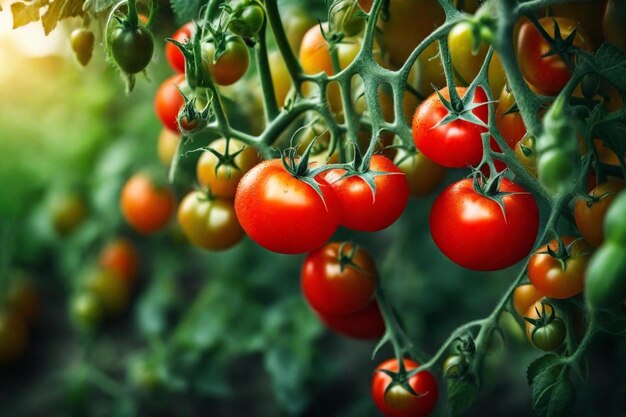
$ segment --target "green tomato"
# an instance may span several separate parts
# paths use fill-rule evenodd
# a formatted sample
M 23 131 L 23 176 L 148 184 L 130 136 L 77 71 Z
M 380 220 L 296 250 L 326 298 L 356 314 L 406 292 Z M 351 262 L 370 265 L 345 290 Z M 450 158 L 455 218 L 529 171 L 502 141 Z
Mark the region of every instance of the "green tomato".
M 556 193 L 560 193 L 568 191 L 571 187 L 576 173 L 576 161 L 569 153 L 557 148 L 553 148 L 540 154 L 537 166 L 539 181 L 549 190 Z
M 358 35 L 362 31 L 365 24 L 365 18 L 359 13 L 360 7 L 356 0 L 335 0 L 329 10 L 329 20 L 331 29 L 335 31 L 341 32 L 346 36 L 350 37 Z
M 607 241 L 593 254 L 586 272 L 585 283 L 585 296 L 587 305 L 591 308 L 595 309 L 610 308 L 622 303 L 626 300 L 626 248 L 619 245 L 611 241 Z
M 542 326 L 533 328 L 531 335 L 531 341 L 536 347 L 544 351 L 553 351 L 559 348 L 562 344 L 565 338 L 566 331 L 564 323 L 560 318 L 556 317 L 550 322 Z
M 626 248 L 626 191 L 622 191 L 618 196 L 616 196 L 607 212 L 604 223 L 604 231 L 606 239 L 619 245 L 623 248 Z
M 103 315 L 103 307 L 101 301 L 93 292 L 88 291 L 84 291 L 75 295 L 72 299 L 70 305 L 70 314 L 75 324 L 82 328 L 91 329 L 99 324 Z
M 238 5 L 233 11 L 228 29 L 235 34 L 245 38 L 250 38 L 258 34 L 263 25 L 265 18 L 265 14 L 264 10 L 260 4 L 256 2 L 250 2 L 246 1 Z
M 444 362 L 443 367 L 443 374 L 445 378 L 454 379 L 460 378 L 465 372 L 467 368 L 467 363 L 465 359 L 460 355 L 449 355 Z
M 139 26 L 133 28 L 122 25 L 114 28 L 110 34 L 109 45 L 111 53 L 115 61 L 121 70 L 128 74 L 134 74 L 140 72 L 146 68 L 150 62 L 152 58 L 154 50 L 154 43 L 151 32 L 144 26 Z

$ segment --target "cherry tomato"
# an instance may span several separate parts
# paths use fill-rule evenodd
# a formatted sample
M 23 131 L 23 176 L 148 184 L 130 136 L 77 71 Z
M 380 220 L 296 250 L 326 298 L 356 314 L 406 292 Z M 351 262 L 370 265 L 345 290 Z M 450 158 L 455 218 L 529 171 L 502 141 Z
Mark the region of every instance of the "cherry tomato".
M 181 74 L 170 77 L 162 83 L 156 93 L 155 100 L 155 111 L 163 126 L 174 132 L 180 132 L 178 124 L 178 114 L 181 108 L 184 104 L 184 99 L 177 87 L 182 88 L 184 82 L 186 84 L 184 75 Z
M 379 172 L 384 174 L 374 176 L 375 193 L 363 179 L 357 176 L 342 178 L 346 171 L 338 169 L 328 171 L 324 174 L 324 178 L 333 188 L 340 206 L 341 217 L 340 224 L 352 230 L 365 231 L 376 231 L 384 229 L 394 223 L 401 215 L 407 203 L 410 190 L 406 177 L 389 159 L 381 155 L 374 155 L 371 160 L 369 168 L 371 172 Z
M 308 255 L 303 265 L 301 275 L 303 293 L 312 308 L 322 315 L 347 315 L 364 309 L 372 300 L 374 296 L 377 275 L 375 263 L 370 254 L 360 247 L 355 247 L 349 242 L 342 243 L 334 242 L 325 245 Z
M 147 174 L 139 173 L 130 178 L 125 185 L 122 191 L 121 198 L 121 206 L 122 212 L 127 222 L 136 230 L 141 233 L 148 234 L 153 233 L 165 227 L 168 223 L 174 211 L 175 205 L 175 199 L 173 191 L 167 187 L 157 185 Z
M 416 110 L 413 120 L 412 128 L 415 145 L 423 154 L 434 162 L 445 167 L 465 167 L 469 165 L 477 165 L 482 159 L 483 152 L 481 134 L 487 131 L 485 127 L 465 121 L 459 119 L 442 125 L 437 126 L 449 113 L 437 94 L 433 93 L 430 97 L 423 102 Z M 471 112 L 486 124 L 488 113 L 488 107 L 484 105 L 476 108 Z M 475 91 L 474 103 L 487 103 L 486 94 L 479 86 Z M 449 100 L 449 89 L 445 88 L 439 91 L 445 99 Z M 467 89 L 457 87 L 457 91 L 462 98 Z
M 93 291 L 83 290 L 72 297 L 70 304 L 70 315 L 75 324 L 81 328 L 90 329 L 98 325 L 102 320 L 104 313 L 104 308 L 103 303 L 98 296 Z
M 398 360 L 394 358 L 381 363 L 374 372 L 371 387 L 371 393 L 375 404 L 385 417 L 426 417 L 432 413 L 436 405 L 439 393 L 436 379 L 430 372 L 426 371 L 419 372 L 408 380 L 409 385 L 418 396 L 414 395 L 398 384 L 388 388 L 393 379 L 381 370 L 386 370 L 396 373 L 400 370 Z M 403 360 L 406 371 L 410 371 L 420 366 L 417 362 L 405 358 Z
M 564 255 L 562 260 L 547 253 L 548 246 L 554 252 L 558 252 L 558 243 L 556 239 L 538 249 L 530 259 L 528 267 L 528 276 L 532 284 L 546 297 L 558 299 L 564 299 L 572 297 L 582 292 L 584 285 L 585 270 L 593 249 L 586 241 L 567 236 L 560 238 L 565 245 L 569 245 L 573 242 L 569 255 Z
M 223 86 L 227 86 L 233 84 L 243 77 L 249 66 L 250 59 L 248 50 L 242 39 L 238 37 L 230 37 L 226 42 L 226 50 L 218 57 L 217 61 L 214 61 L 215 49 L 215 44 L 212 42 L 205 42 L 202 46 L 202 61 L 206 71 L 211 74 L 216 84 Z
M 122 25 L 113 29 L 110 34 L 110 49 L 113 57 L 119 68 L 128 74 L 134 74 L 143 71 L 148 65 L 152 59 L 154 48 L 154 42 L 150 30 L 145 27 L 140 25 L 135 28 L 133 28 Z
M 527 136 L 518 142 L 515 146 L 515 154 L 517 158 L 522 164 L 527 171 L 532 175 L 536 177 L 537 175 L 537 154 L 535 148 L 535 141 L 533 137 Z
M 95 37 L 92 31 L 84 28 L 76 28 L 70 35 L 70 41 L 71 47 L 77 59 L 82 66 L 86 66 L 91 59 L 95 41 Z
M 548 94 L 555 95 L 561 91 L 571 77 L 571 72 L 563 58 L 558 54 L 546 55 L 552 48 L 535 26 L 529 20 L 521 25 L 517 40 L 517 55 L 521 71 L 525 78 L 537 89 Z M 555 33 L 555 21 L 559 27 L 562 38 L 566 38 L 576 29 L 576 33 L 573 45 L 583 50 L 591 51 L 591 42 L 585 32 L 572 19 L 545 17 L 538 20 L 544 30 L 554 39 Z M 574 56 L 570 55 L 573 61 Z
M 137 273 L 139 262 L 139 256 L 133 242 L 126 238 L 118 238 L 109 242 L 104 246 L 99 255 L 98 262 L 101 267 L 111 270 L 124 280 L 131 282 L 135 280 Z
M 201 191 L 192 191 L 182 201 L 178 210 L 178 221 L 184 234 L 195 245 L 210 250 L 223 250 L 231 247 L 240 241 L 244 236 L 244 232 L 238 222 L 234 208 L 231 201 L 224 200 L 217 198 L 210 198 Z
M 79 227 L 88 215 L 88 210 L 85 201 L 79 194 L 72 192 L 57 194 L 53 197 L 50 208 L 52 224 L 56 232 L 62 237 L 66 237 Z
M 242 1 L 234 10 L 229 23 L 229 30 L 235 34 L 245 38 L 250 38 L 256 35 L 260 30 L 265 20 L 265 13 L 263 7 L 258 2 L 252 1 Z
M 526 128 L 520 113 L 515 109 L 516 103 L 512 92 L 506 85 L 501 91 L 497 108 L 496 109 L 495 121 L 499 131 L 508 144 L 510 148 L 514 149 L 519 141 L 523 138 L 526 133 Z
M 618 193 L 626 187 L 625 184 L 618 182 L 607 182 L 597 186 L 591 191 L 589 200 L 583 198 L 577 199 L 574 209 L 575 222 L 583 237 L 590 244 L 597 247 L 603 243 L 604 239 L 603 226 L 603 220 L 610 205 Z
M 311 13 L 304 9 L 297 6 L 295 4 L 285 3 L 284 5 L 285 13 L 283 13 L 283 5 L 281 5 L 281 19 L 290 47 L 295 54 L 298 54 L 302 43 L 302 40 L 307 32 L 312 26 L 317 24 L 317 21 Z
M 365 340 L 381 338 L 385 332 L 385 325 L 378 305 L 376 301 L 372 300 L 364 309 L 351 314 L 343 315 L 319 315 L 320 318 L 328 328 L 339 334 L 352 338 Z
M 200 184 L 208 187 L 213 195 L 230 199 L 234 198 L 236 189 L 239 182 L 243 175 L 259 162 L 259 156 L 254 148 L 246 145 L 238 140 L 232 139 L 229 142 L 229 147 L 228 151 L 231 156 L 236 154 L 233 161 L 234 166 L 223 163 L 221 165 L 217 156 L 210 151 L 204 151 L 198 161 L 197 168 L 197 177 Z M 226 140 L 222 138 L 211 143 L 210 147 L 222 155 L 226 154 Z
M 430 215 L 430 228 L 433 239 L 442 252 L 454 262 L 468 269 L 487 271 L 503 269 L 516 263 L 525 257 L 531 250 L 537 235 L 539 220 L 538 208 L 532 196 L 521 187 L 505 178 L 500 184 L 500 193 L 506 193 L 502 198 L 503 208 L 494 200 L 477 192 L 471 179 L 465 179 L 451 185 L 442 192 L 433 205 Z
M 41 300 L 36 286 L 30 279 L 23 275 L 18 274 L 15 279 L 11 284 L 7 292 L 6 301 L 7 308 L 14 312 L 19 314 L 32 324 L 39 316 L 41 309 Z
M 102 304 L 104 312 L 111 315 L 116 316 L 120 314 L 127 308 L 130 296 L 128 283 L 112 270 L 101 268 L 96 268 L 87 272 L 84 283 L 84 290 L 91 292 L 95 295 Z
M 515 289 L 513 295 L 513 303 L 515 310 L 520 317 L 524 317 L 524 314 L 527 312 L 531 305 L 535 304 L 535 303 L 544 296 L 531 284 L 522 284 Z
M 157 152 L 159 159 L 163 165 L 168 166 L 170 165 L 175 155 L 179 143 L 181 139 L 180 135 L 172 131 L 167 128 L 163 128 L 159 136 L 158 141 L 157 148 Z
M 340 209 L 337 199 L 330 185 L 323 178 L 315 178 L 321 191 L 321 195 L 310 185 L 290 174 L 283 165 L 280 159 L 262 162 L 246 173 L 239 183 L 235 197 L 235 208 L 240 224 L 249 236 L 260 245 L 274 252 L 291 254 L 309 252 L 322 246 L 332 235 L 339 225 Z
M 400 170 L 405 173 L 409 186 L 411 196 L 416 197 L 422 197 L 431 193 L 436 189 L 446 176 L 447 169 L 433 162 L 421 153 L 417 151 L 414 156 L 407 156 L 405 150 L 399 150 L 395 158 L 395 162 Z
M 550 7 L 555 16 L 571 19 L 588 35 L 595 49 L 601 45 L 603 41 L 602 26 L 602 22 L 603 14 L 606 8 L 606 0 L 598 1 L 573 1 L 566 3 L 550 5 Z
M 172 69 L 173 69 L 179 73 L 185 73 L 185 58 L 181 51 L 174 44 L 167 42 L 165 46 L 165 53 L 166 59 Z M 188 22 L 179 28 L 171 37 L 173 39 L 184 44 L 186 40 L 191 38 L 195 30 L 195 26 L 193 22 Z
M 278 51 L 271 51 L 268 55 L 270 69 L 277 105 L 282 108 L 285 104 L 285 101 L 289 93 L 292 86 L 292 82 L 285 62 L 280 52 Z
M 524 316 L 533 319 L 538 319 L 542 314 L 547 317 L 551 316 L 554 310 L 554 318 L 550 321 L 539 326 L 536 326 L 527 321 L 525 323 L 528 340 L 535 346 L 540 349 L 546 351 L 553 351 L 559 348 L 562 344 L 565 338 L 566 332 L 565 326 L 562 320 L 559 316 L 559 311 L 555 311 L 553 306 L 547 302 L 544 297 L 531 305 Z
M 0 312 L 0 365 L 11 363 L 20 357 L 24 352 L 28 344 L 29 334 L 28 325 L 26 319 L 18 314 L 8 311 Z

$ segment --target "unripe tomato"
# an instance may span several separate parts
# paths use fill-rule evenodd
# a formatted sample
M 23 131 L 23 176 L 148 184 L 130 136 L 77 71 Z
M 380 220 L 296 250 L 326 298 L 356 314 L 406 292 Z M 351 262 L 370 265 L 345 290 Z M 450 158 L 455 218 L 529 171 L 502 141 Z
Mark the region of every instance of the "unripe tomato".
M 228 27 L 231 32 L 245 38 L 250 38 L 258 34 L 265 20 L 265 11 L 259 2 L 245 0 L 236 6 L 233 13 Z
M 121 70 L 128 74 L 134 74 L 140 72 L 146 68 L 152 59 L 154 47 L 154 43 L 151 32 L 144 26 L 140 25 L 135 28 L 127 27 L 123 25 L 115 28 L 111 31 L 109 40 L 111 53 L 115 61 Z
M 155 105 L 155 111 L 163 126 L 174 132 L 180 132 L 178 124 L 178 114 L 181 108 L 184 104 L 184 99 L 177 88 L 183 89 L 186 86 L 185 75 L 179 74 L 170 77 L 160 85 L 156 93 L 154 105 Z
M 543 296 L 536 288 L 533 284 L 522 284 L 515 289 L 513 295 L 513 303 L 515 310 L 520 317 L 523 317 L 530 307 L 543 297 Z
M 399 364 L 396 358 L 384 361 L 375 369 L 371 386 L 372 397 L 376 406 L 385 417 L 427 417 L 432 413 L 436 405 L 439 393 L 436 378 L 428 371 L 422 371 L 408 379 L 408 383 L 417 396 L 412 394 L 400 385 L 389 386 L 393 379 L 382 370 L 386 370 L 395 373 L 399 372 Z M 419 367 L 418 363 L 409 359 L 403 359 L 405 369 L 407 372 Z
M 91 59 L 95 41 L 95 37 L 92 31 L 84 28 L 76 28 L 70 35 L 70 41 L 71 47 L 77 59 L 81 65 L 86 66 Z
M 200 185 L 208 187 L 213 195 L 224 198 L 230 199 L 234 198 L 238 183 L 245 173 L 260 162 L 259 156 L 254 148 L 234 139 L 229 139 L 229 155 L 236 155 L 233 161 L 234 166 L 220 162 L 217 156 L 210 151 L 204 151 L 198 161 L 197 168 L 197 177 Z M 221 138 L 211 143 L 209 146 L 223 156 L 226 152 L 226 139 Z
M 377 302 L 373 299 L 364 309 L 347 315 L 319 315 L 320 318 L 328 328 L 337 333 L 351 338 L 365 340 L 381 338 L 385 332 L 385 325 Z
M 184 56 L 177 46 L 171 43 L 167 42 L 165 46 L 165 53 L 166 59 L 172 69 L 173 69 L 179 73 L 185 73 L 185 58 Z M 188 22 L 177 30 L 171 37 L 173 39 L 183 44 L 189 39 L 191 38 L 195 29 L 195 24 L 192 22 Z
M 53 197 L 50 207 L 50 211 L 53 228 L 62 237 L 68 236 L 82 224 L 88 214 L 88 210 L 84 199 L 77 193 L 70 192 L 68 193 L 60 194 Z
M 0 314 L 0 365 L 11 363 L 20 357 L 24 352 L 28 344 L 29 335 L 28 326 L 26 319 L 20 315 L 9 311 L 5 311 Z
M 271 51 L 268 55 L 270 69 L 277 105 L 282 108 L 285 104 L 285 101 L 289 93 L 292 86 L 292 82 L 286 65 L 284 59 L 279 51 Z
M 554 311 L 554 316 L 552 320 L 539 326 L 536 326 L 526 320 L 526 333 L 529 341 L 538 348 L 545 351 L 553 351 L 559 348 L 563 343 L 566 333 L 565 325 L 559 316 L 559 312 L 554 310 L 553 306 L 547 302 L 545 298 L 542 298 L 529 307 L 525 316 L 532 319 L 538 319 L 542 314 L 546 317 L 550 317 Z
M 98 260 L 99 265 L 114 272 L 121 278 L 129 282 L 134 281 L 136 277 L 139 263 L 139 257 L 133 242 L 126 238 L 118 238 L 107 243 L 103 248 L 100 253 Z
M 157 152 L 159 159 L 164 166 L 169 166 L 172 162 L 181 139 L 180 135 L 172 131 L 167 128 L 163 128 L 159 135 L 157 147 Z
M 232 202 L 217 198 L 210 198 L 201 191 L 192 191 L 181 201 L 178 211 L 178 221 L 185 236 L 195 245 L 208 250 L 222 250 L 230 248 L 241 240 L 245 234 L 238 222 L 234 207 Z
M 433 162 L 421 153 L 417 152 L 412 156 L 407 156 L 406 151 L 399 149 L 394 161 L 400 170 L 405 173 L 409 186 L 411 196 L 416 197 L 422 197 L 431 193 L 440 185 L 447 173 L 447 169 Z
M 70 304 L 70 314 L 74 323 L 78 326 L 85 329 L 91 329 L 98 325 L 102 319 L 104 314 L 104 306 L 98 295 L 91 291 L 83 290 L 72 297 Z
M 212 42 L 205 42 L 202 46 L 202 60 L 205 70 L 210 73 L 217 85 L 226 86 L 233 84 L 243 77 L 249 66 L 249 52 L 243 40 L 239 37 L 230 37 L 226 42 L 226 50 L 214 61 L 215 51 L 215 44 Z
M 612 202 L 620 191 L 626 187 L 625 183 L 615 182 L 606 182 L 595 187 L 590 193 L 590 199 L 583 198 L 577 199 L 574 209 L 574 215 L 576 224 L 582 235 L 585 240 L 594 246 L 599 246 L 604 242 L 603 223 L 607 211 Z
M 149 234 L 160 230 L 167 225 L 174 211 L 175 205 L 175 199 L 173 191 L 168 186 L 161 186 L 157 184 L 147 174 L 139 173 L 129 179 L 123 188 L 120 201 L 122 212 L 127 222 L 137 231 L 144 234 Z
M 614 242 L 621 246 L 626 248 L 626 221 L 624 215 L 626 212 L 626 192 L 622 191 L 614 200 L 606 214 L 604 222 L 604 234 L 606 239 Z
M 586 272 L 585 283 L 585 297 L 587 305 L 594 309 L 601 309 L 614 307 L 626 301 L 626 247 L 612 241 L 607 241 L 597 250 L 591 258 Z
M 102 304 L 105 313 L 114 316 L 120 315 L 127 308 L 129 300 L 129 287 L 127 282 L 119 276 L 114 271 L 102 268 L 96 268 L 87 272 L 84 283 L 84 289 L 94 294 Z
M 34 283 L 28 278 L 18 274 L 16 279 L 12 282 L 7 292 L 6 301 L 7 308 L 14 312 L 19 314 L 32 324 L 39 316 L 41 308 L 41 302 L 38 290 Z
M 364 309 L 373 299 L 375 290 L 377 275 L 375 263 L 370 254 L 360 247 L 355 247 L 350 243 L 342 243 L 334 242 L 325 245 L 308 255 L 304 262 L 301 273 L 301 280 L 303 293 L 312 308 L 321 315 L 344 315 L 351 314 Z

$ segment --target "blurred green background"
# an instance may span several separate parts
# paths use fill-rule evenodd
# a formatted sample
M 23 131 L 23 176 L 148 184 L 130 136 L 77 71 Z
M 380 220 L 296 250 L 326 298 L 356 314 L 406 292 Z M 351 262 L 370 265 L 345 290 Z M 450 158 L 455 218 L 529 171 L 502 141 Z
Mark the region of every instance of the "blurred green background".
M 45 42 L 39 25 L 10 31 L 10 14 L 0 11 L 0 205 L 2 273 L 23 270 L 35 281 L 41 294 L 42 314 L 32 331 L 26 354 L 16 363 L 0 368 L 0 416 L 242 416 L 378 416 L 368 392 L 373 368 L 393 353 L 386 347 L 372 360 L 373 343 L 350 340 L 326 331 L 302 299 L 299 286 L 299 269 L 304 256 L 282 256 L 263 250 L 248 239 L 224 253 L 208 253 L 189 246 L 174 227 L 149 238 L 135 234 L 124 223 L 119 208 L 119 193 L 124 182 L 136 171 L 148 168 L 166 171 L 158 162 L 156 145 L 161 125 L 153 114 L 153 95 L 159 83 L 171 74 L 162 55 L 164 40 L 177 26 L 165 4 L 157 27 L 155 62 L 149 67 L 149 81 L 140 77 L 135 92 L 125 96 L 122 79 L 104 61 L 102 50 L 97 46 L 92 63 L 84 70 L 74 61 L 66 37 L 76 21 L 61 25 Z M 401 220 L 387 230 L 371 235 L 340 230 L 335 239 L 352 239 L 374 254 L 385 287 L 409 334 L 422 350 L 433 353 L 454 327 L 489 313 L 517 272 L 516 268 L 495 273 L 475 273 L 461 269 L 446 259 L 435 247 L 428 230 L 428 213 L 434 197 L 411 201 Z M 67 304 L 84 272 L 93 265 L 99 249 L 111 236 L 128 236 L 140 248 L 140 277 L 127 312 L 119 319 L 107 323 L 94 334 L 86 334 L 71 323 Z M 525 367 L 541 353 L 529 347 L 512 326 L 504 345 L 496 346 L 487 363 L 487 382 L 479 402 L 466 414 L 476 416 L 531 416 L 530 391 L 525 380 Z M 624 345 L 605 339 L 593 344 L 587 382 L 577 380 L 579 398 L 571 416 L 624 416 L 626 393 L 613 390 L 614 386 L 624 386 Z M 87 201 L 88 217 L 79 229 L 64 239 L 51 228 L 50 207 L 56 196 L 69 191 L 81 194 Z M 179 199 L 193 182 L 195 154 L 185 156 L 178 186 Z M 438 374 L 442 395 L 435 415 L 447 415 L 443 382 Z M 446 184 L 464 175 L 460 172 L 450 172 Z

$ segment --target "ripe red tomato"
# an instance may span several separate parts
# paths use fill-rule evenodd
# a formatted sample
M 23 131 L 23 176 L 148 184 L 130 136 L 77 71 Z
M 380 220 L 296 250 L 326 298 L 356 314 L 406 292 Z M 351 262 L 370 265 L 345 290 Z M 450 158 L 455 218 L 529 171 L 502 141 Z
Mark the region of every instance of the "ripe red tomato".
M 394 223 L 403 212 L 409 197 L 409 186 L 405 174 L 389 159 L 381 155 L 374 155 L 371 160 L 370 171 L 390 174 L 376 175 L 374 179 L 375 187 L 375 194 L 363 179 L 357 176 L 353 176 L 341 179 L 346 171 L 338 169 L 327 171 L 324 175 L 324 179 L 332 186 L 339 202 L 341 214 L 340 224 L 352 230 L 365 231 L 376 231 L 384 229 Z
M 245 43 L 240 37 L 231 37 L 226 42 L 225 51 L 214 62 L 215 50 L 215 44 L 212 42 L 205 42 L 202 46 L 202 61 L 206 71 L 210 72 L 216 84 L 223 86 L 227 86 L 233 84 L 244 76 L 249 66 L 249 53 Z
M 349 242 L 342 243 L 334 242 L 328 244 L 309 254 L 303 265 L 301 275 L 303 293 L 312 308 L 322 315 L 346 315 L 362 310 L 371 302 L 374 296 L 377 275 L 375 263 L 370 254 L 360 247 L 355 247 Z
M 558 53 L 546 55 L 551 49 L 551 45 L 547 42 L 539 31 L 530 21 L 525 21 L 520 28 L 517 39 L 517 56 L 522 74 L 535 88 L 547 94 L 554 95 L 561 91 L 571 77 L 571 72 L 566 63 Z M 575 21 L 567 18 L 553 17 L 544 17 L 538 20 L 544 30 L 554 39 L 555 33 L 555 21 L 559 27 L 562 39 L 567 38 L 572 32 L 577 31 L 573 42 L 574 46 L 583 50 L 591 51 L 592 45 L 587 34 L 579 27 Z M 571 59 L 574 60 L 574 55 L 570 54 Z
M 237 216 L 242 227 L 253 240 L 267 249 L 275 252 L 290 254 L 309 252 L 319 248 L 332 236 L 339 224 L 340 215 L 339 204 L 331 187 L 324 179 L 318 177 L 314 180 L 320 185 L 321 197 L 312 186 L 293 176 L 286 170 L 280 158 L 262 162 L 246 173 L 240 181 L 235 196 L 235 207 Z
M 430 227 L 433 240 L 446 256 L 458 264 L 469 269 L 485 271 L 499 270 L 511 266 L 525 257 L 531 250 L 536 238 L 539 224 L 538 208 L 531 194 L 518 185 L 504 178 L 500 186 L 500 193 L 511 193 L 501 198 L 504 209 L 494 200 L 476 191 L 472 179 L 465 179 L 451 185 L 442 192 L 433 205 L 430 216 Z
M 181 108 L 184 104 L 184 99 L 176 87 L 177 85 L 182 88 L 182 85 L 185 81 L 185 76 L 182 74 L 178 74 L 170 77 L 162 83 L 156 93 L 155 100 L 155 112 L 163 125 L 172 131 L 176 132 L 180 132 L 178 124 L 178 114 Z
M 387 417 L 426 417 L 432 413 L 436 405 L 438 397 L 438 386 L 435 377 L 428 371 L 419 372 L 408 380 L 410 386 L 418 396 L 412 394 L 400 385 L 395 385 L 389 388 L 392 378 L 381 370 L 385 370 L 397 373 L 399 369 L 398 359 L 393 358 L 381 363 L 374 372 L 371 387 L 372 397 L 378 409 Z M 404 358 L 403 362 L 406 370 L 410 371 L 420 366 L 417 362 Z
M 546 297 L 558 299 L 566 299 L 581 293 L 584 287 L 584 275 L 593 249 L 586 241 L 569 236 L 560 238 L 564 244 L 568 245 L 575 241 L 570 250 L 570 254 L 565 256 L 562 260 L 564 264 L 558 258 L 547 253 L 547 244 L 537 250 L 530 259 L 528 267 L 528 276 L 533 285 Z M 558 243 L 555 238 L 549 244 L 550 249 L 555 253 L 558 249 Z
M 136 230 L 141 233 L 148 234 L 156 232 L 166 226 L 170 219 L 174 211 L 175 205 L 175 199 L 173 191 L 167 187 L 157 185 L 147 174 L 139 173 L 130 178 L 125 185 L 122 191 L 121 198 L 121 207 L 123 215 L 129 224 Z
M 138 255 L 134 245 L 128 238 L 118 238 L 106 244 L 100 253 L 98 260 L 101 267 L 114 271 L 120 277 L 127 281 L 132 282 L 136 277 L 139 261 Z
M 603 243 L 604 237 L 603 220 L 610 205 L 616 196 L 626 185 L 619 182 L 607 182 L 599 185 L 593 189 L 590 193 L 592 200 L 581 199 L 577 200 L 574 208 L 574 215 L 576 224 L 582 235 L 585 240 L 594 246 L 598 247 Z
M 442 125 L 437 126 L 449 113 L 436 93 L 432 93 L 417 109 L 413 118 L 412 129 L 415 146 L 428 158 L 440 165 L 447 167 L 456 167 L 460 168 L 478 164 L 482 159 L 483 152 L 481 134 L 487 131 L 485 127 L 465 121 L 459 119 Z M 472 111 L 480 120 L 486 123 L 488 119 L 488 105 L 481 105 Z M 473 103 L 487 103 L 486 93 L 479 87 L 476 91 Z M 449 101 L 449 92 L 447 87 L 439 91 L 445 99 Z M 457 91 L 462 98 L 467 88 L 457 87 Z
M 515 310 L 520 317 L 524 317 L 530 306 L 534 304 L 544 296 L 536 289 L 534 285 L 530 284 L 524 284 L 519 286 L 514 290 L 513 297 L 513 303 Z
M 372 339 L 379 339 L 384 335 L 386 328 L 377 302 L 373 299 L 364 309 L 352 314 L 344 315 L 319 315 L 320 319 L 325 323 L 325 325 L 335 332 L 351 338 L 367 340 Z
M 165 48 L 165 53 L 166 59 L 172 69 L 173 69 L 179 73 L 185 73 L 185 58 L 181 51 L 174 44 L 167 42 Z M 173 39 L 181 43 L 183 43 L 193 35 L 194 27 L 194 22 L 188 22 L 177 30 L 171 37 Z

